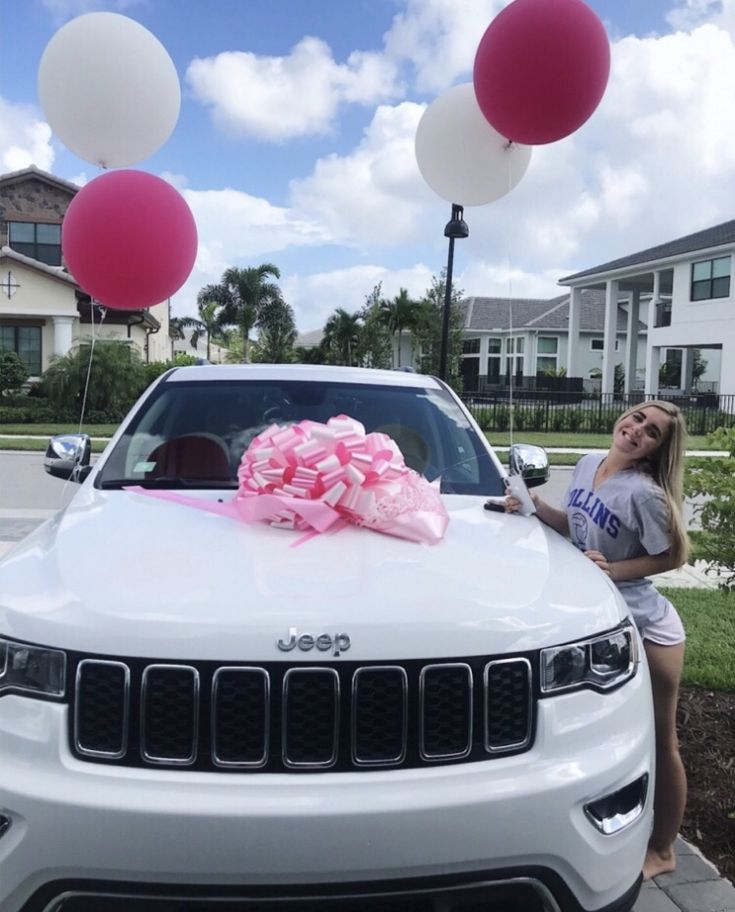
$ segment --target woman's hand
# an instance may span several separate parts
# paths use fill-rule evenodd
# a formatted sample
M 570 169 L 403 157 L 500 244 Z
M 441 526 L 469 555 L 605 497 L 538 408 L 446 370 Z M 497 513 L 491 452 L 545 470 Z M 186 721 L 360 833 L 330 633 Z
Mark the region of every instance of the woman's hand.
M 522 506 L 521 501 L 513 495 L 508 487 L 506 485 L 505 492 L 505 511 L 508 513 L 514 513 L 519 512 Z M 536 508 L 538 511 L 540 498 L 536 494 L 529 492 L 530 497 Z
M 613 577 L 612 565 L 600 551 L 594 550 L 589 550 L 584 552 L 586 556 L 595 563 L 595 565 L 605 573 L 612 579 Z

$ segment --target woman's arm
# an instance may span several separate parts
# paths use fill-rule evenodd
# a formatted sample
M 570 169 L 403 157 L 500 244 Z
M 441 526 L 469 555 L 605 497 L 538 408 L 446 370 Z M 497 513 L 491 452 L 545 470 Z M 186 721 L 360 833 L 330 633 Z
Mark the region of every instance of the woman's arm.
M 598 551 L 591 550 L 584 553 L 604 572 L 607 573 L 614 582 L 619 582 L 641 578 L 676 569 L 677 564 L 672 558 L 669 550 L 657 555 L 646 555 L 639 557 L 620 561 L 608 562 L 604 555 Z
M 552 507 L 536 494 L 529 492 L 532 500 L 536 508 L 536 514 L 540 520 L 561 534 L 567 537 L 569 536 L 569 527 L 567 513 L 563 510 Z M 517 512 L 520 506 L 520 502 L 506 488 L 506 510 L 509 512 Z

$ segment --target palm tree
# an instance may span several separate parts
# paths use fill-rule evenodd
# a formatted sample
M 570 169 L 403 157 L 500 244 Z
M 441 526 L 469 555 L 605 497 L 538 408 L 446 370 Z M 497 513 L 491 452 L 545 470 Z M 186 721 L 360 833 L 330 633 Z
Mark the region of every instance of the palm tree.
M 185 339 L 185 334 L 184 327 L 182 323 L 183 318 L 175 317 L 169 317 L 169 337 L 171 341 L 171 360 L 175 357 L 174 342 L 177 340 L 181 340 Z
M 206 339 L 206 359 L 210 361 L 211 343 L 212 337 L 217 333 L 220 327 L 220 311 L 223 305 L 223 298 L 221 294 L 221 287 L 216 285 L 208 285 L 201 289 L 197 297 L 197 305 L 199 318 L 191 317 L 176 318 L 177 328 L 187 328 L 192 330 L 191 337 L 191 347 L 197 349 L 199 340 L 203 335 Z M 183 338 L 183 334 L 173 338 Z
M 359 314 L 351 314 L 339 307 L 327 320 L 324 327 L 323 347 L 337 359 L 337 363 L 354 366 L 353 357 L 359 340 L 361 325 Z
M 211 297 L 219 301 L 218 327 L 237 326 L 242 334 L 243 346 L 243 362 L 249 361 L 249 352 L 250 332 L 256 324 L 260 311 L 266 303 L 280 297 L 280 290 L 277 284 L 267 281 L 268 276 L 280 279 L 280 271 L 274 264 L 264 263 L 259 266 L 246 268 L 230 267 L 224 272 L 221 282 L 216 286 L 208 286 Z
M 290 363 L 293 359 L 293 346 L 297 333 L 293 308 L 280 296 L 264 302 L 260 309 L 257 324 L 259 332 L 257 346 L 257 360 L 267 363 Z
M 409 298 L 407 289 L 401 287 L 398 295 L 390 301 L 381 302 L 385 322 L 392 334 L 397 332 L 398 336 L 397 355 L 397 367 L 401 366 L 402 332 L 406 329 L 413 329 L 416 323 L 417 311 L 417 303 Z

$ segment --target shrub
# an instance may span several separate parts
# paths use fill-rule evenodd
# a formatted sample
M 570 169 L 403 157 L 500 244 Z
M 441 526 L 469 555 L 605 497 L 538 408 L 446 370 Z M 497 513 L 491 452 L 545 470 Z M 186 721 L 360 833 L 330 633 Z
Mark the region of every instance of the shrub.
M 567 430 L 574 432 L 579 431 L 584 421 L 584 412 L 580 409 L 573 409 L 566 412 L 566 421 L 567 427 L 563 427 L 562 430 Z
M 0 405 L 0 425 L 7 424 L 18 424 L 49 423 L 57 421 L 58 412 L 47 403 L 41 400 L 34 400 L 22 397 L 21 401 Z
M 728 457 L 702 457 L 695 459 L 690 458 L 687 462 L 685 478 L 685 491 L 688 496 L 701 496 L 705 498 L 703 503 L 695 505 L 694 513 L 701 523 L 701 529 L 694 538 L 697 557 L 706 561 L 712 566 L 718 566 L 726 571 L 721 587 L 735 590 L 735 499 L 733 495 L 733 475 L 735 471 L 735 428 L 719 428 L 711 437 L 712 446 L 729 451 Z
M 542 431 L 546 429 L 546 425 L 547 411 L 546 407 L 542 405 L 538 405 L 533 410 L 529 416 L 528 429 L 535 431 Z
M 54 360 L 43 376 L 43 388 L 57 414 L 71 414 L 74 419 L 80 418 L 89 371 L 86 403 L 86 417 L 93 412 L 107 414 L 109 422 L 120 420 L 147 385 L 144 366 L 136 350 L 124 342 L 96 340 L 93 352 L 90 343 L 86 342 L 67 354 Z
M 510 418 L 509 409 L 504 406 L 496 406 L 493 424 L 496 431 L 503 432 L 508 430 L 510 425 Z
M 22 386 L 28 378 L 29 374 L 27 369 L 24 363 L 15 351 L 0 351 L 0 398 L 4 397 L 8 393 L 17 392 Z

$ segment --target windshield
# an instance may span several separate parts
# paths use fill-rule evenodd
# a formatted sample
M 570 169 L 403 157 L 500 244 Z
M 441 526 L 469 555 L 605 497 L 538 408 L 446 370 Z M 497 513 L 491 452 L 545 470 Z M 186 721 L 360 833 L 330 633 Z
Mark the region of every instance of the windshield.
M 451 395 L 442 389 L 297 380 L 251 379 L 160 383 L 144 404 L 112 451 L 95 482 L 97 487 L 112 488 L 135 484 L 159 487 L 235 488 L 241 456 L 253 438 L 271 424 L 290 424 L 305 419 L 323 423 L 333 416 L 344 414 L 363 423 L 367 432 L 380 431 L 395 439 L 408 466 L 431 480 L 441 476 L 441 488 L 444 493 L 500 495 L 504 489 L 500 475 L 484 444 Z

